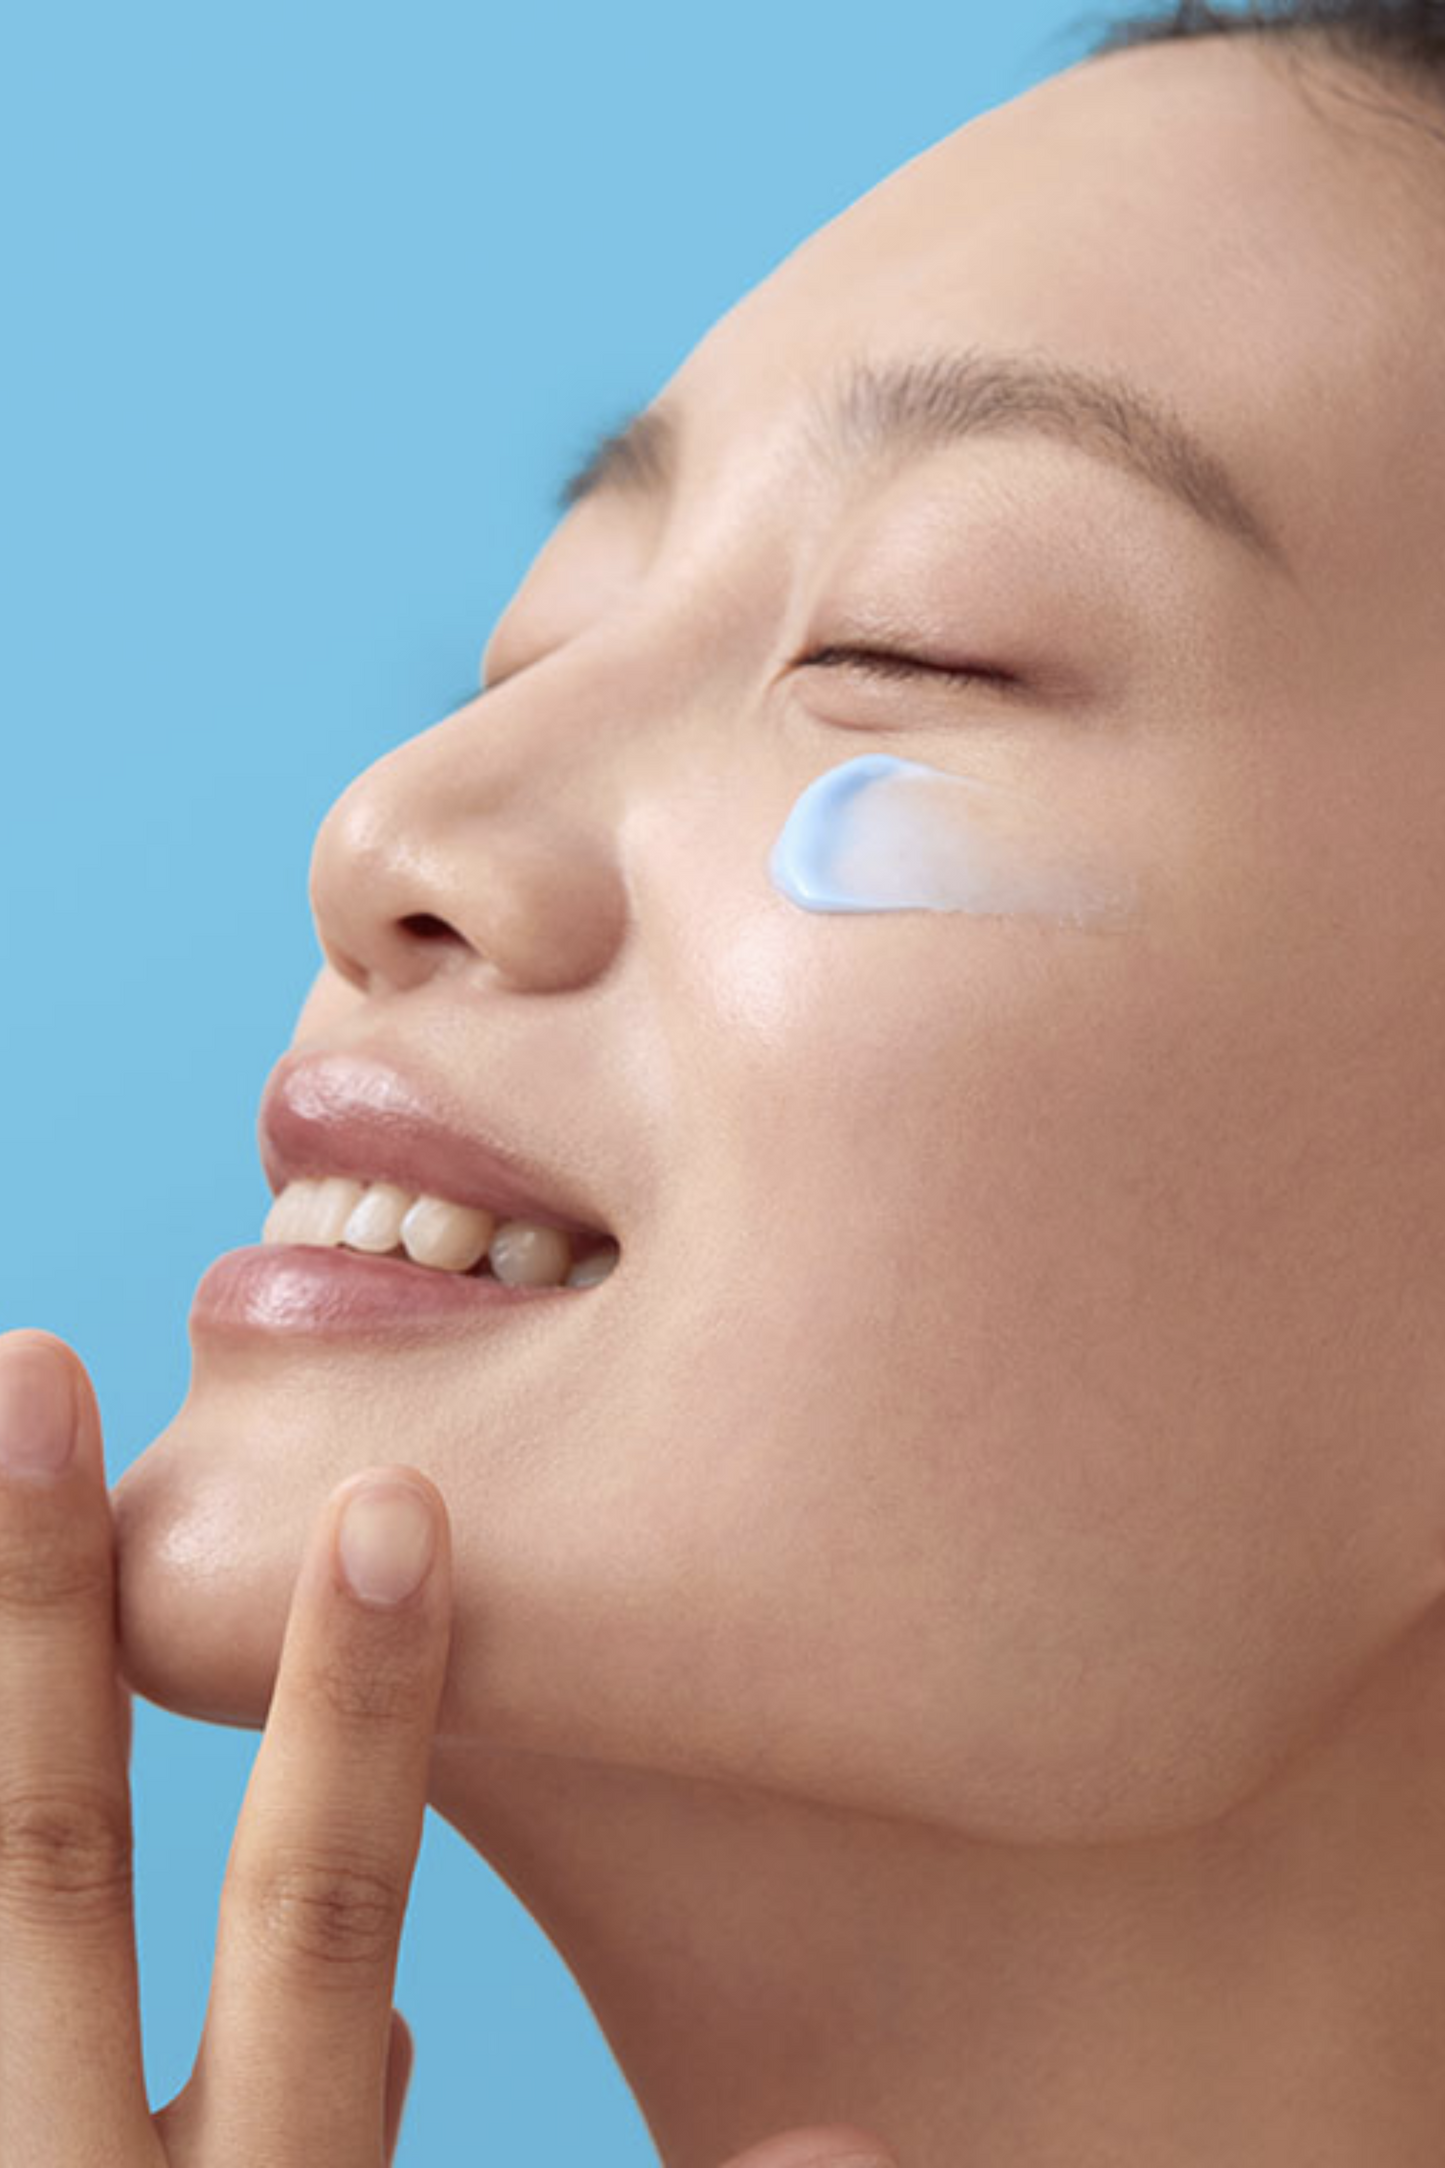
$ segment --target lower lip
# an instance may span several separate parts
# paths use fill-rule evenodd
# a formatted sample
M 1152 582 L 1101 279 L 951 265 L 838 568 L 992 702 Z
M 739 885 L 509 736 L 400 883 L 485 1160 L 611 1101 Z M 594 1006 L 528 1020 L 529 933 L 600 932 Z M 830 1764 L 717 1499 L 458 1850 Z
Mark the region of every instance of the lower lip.
M 318 1336 L 387 1335 L 429 1324 L 466 1323 L 576 1296 L 580 1291 L 561 1287 L 512 1287 L 492 1277 L 443 1272 L 391 1258 L 314 1245 L 273 1243 L 242 1248 L 222 1254 L 204 1273 L 196 1289 L 190 1315 L 192 1325 L 206 1331 Z

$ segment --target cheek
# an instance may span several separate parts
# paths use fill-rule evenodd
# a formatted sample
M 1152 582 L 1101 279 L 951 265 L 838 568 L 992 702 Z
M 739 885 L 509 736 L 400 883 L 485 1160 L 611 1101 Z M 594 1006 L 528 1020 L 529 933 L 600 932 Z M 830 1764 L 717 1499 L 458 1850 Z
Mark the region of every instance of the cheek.
M 736 927 L 724 976 L 738 1030 L 720 1032 L 686 1200 L 671 1239 L 708 1222 L 703 1294 L 679 1293 L 671 1324 L 705 1434 L 660 1503 L 669 1555 L 731 1560 L 711 1707 L 744 1707 L 787 1774 L 843 1785 L 854 1800 L 924 1811 L 1004 1833 L 1075 1835 L 1177 1826 L 1220 1810 L 1263 1777 L 1393 1622 L 1399 1544 L 1359 1411 L 1358 1284 L 1323 1272 L 1322 1227 L 1292 1179 L 1290 1096 L 1308 1100 L 1318 1068 L 1306 1031 L 1290 1046 L 1215 975 L 1195 980 L 1160 947 L 995 920 L 759 913 Z

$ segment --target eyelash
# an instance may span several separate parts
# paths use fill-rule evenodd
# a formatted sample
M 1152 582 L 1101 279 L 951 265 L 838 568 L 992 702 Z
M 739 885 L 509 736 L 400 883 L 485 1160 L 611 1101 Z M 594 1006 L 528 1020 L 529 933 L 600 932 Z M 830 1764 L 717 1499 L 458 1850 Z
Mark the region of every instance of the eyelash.
M 834 643 L 812 650 L 795 659 L 791 667 L 851 667 L 861 672 L 895 680 L 926 676 L 939 677 L 959 687 L 986 683 L 1005 690 L 1019 683 L 1011 672 L 985 666 L 951 666 L 896 651 L 862 645 Z M 504 676 L 466 695 L 457 705 L 467 705 L 506 682 Z
M 829 644 L 799 656 L 791 667 L 852 667 L 864 673 L 893 679 L 926 676 L 940 677 L 958 685 L 988 683 L 1002 687 L 1014 686 L 1018 681 L 1010 672 L 983 666 L 955 667 L 896 651 L 860 645 Z

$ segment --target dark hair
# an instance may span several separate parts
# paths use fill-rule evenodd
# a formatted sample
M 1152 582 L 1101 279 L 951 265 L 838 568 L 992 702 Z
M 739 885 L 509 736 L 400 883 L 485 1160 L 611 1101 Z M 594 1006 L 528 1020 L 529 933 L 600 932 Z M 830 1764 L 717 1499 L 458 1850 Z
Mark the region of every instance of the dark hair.
M 1064 35 L 1095 31 L 1082 56 L 1090 60 L 1135 47 L 1172 40 L 1222 36 L 1261 38 L 1264 52 L 1296 69 L 1312 57 L 1334 62 L 1385 91 L 1409 93 L 1407 105 L 1372 103 L 1374 110 L 1406 122 L 1445 143 L 1445 44 L 1445 0 L 1246 0 L 1242 6 L 1219 7 L 1206 0 L 1175 0 L 1174 6 L 1108 17 L 1099 9 L 1073 19 Z

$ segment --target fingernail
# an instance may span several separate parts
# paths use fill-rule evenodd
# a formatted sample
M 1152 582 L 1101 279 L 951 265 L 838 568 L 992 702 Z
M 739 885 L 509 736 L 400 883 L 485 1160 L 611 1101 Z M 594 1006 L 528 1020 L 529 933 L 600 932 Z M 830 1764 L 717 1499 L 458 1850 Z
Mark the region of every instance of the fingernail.
M 25 1344 L 0 1350 L 0 1472 L 8 1476 L 45 1477 L 58 1475 L 70 1459 L 76 1430 L 73 1390 L 59 1358 L 46 1349 Z
M 361 1489 L 348 1500 L 343 1512 L 338 1545 L 342 1569 L 353 1592 L 364 1602 L 379 1605 L 396 1605 L 417 1591 L 429 1570 L 435 1551 L 435 1520 L 429 1504 L 415 1488 L 401 1484 L 377 1485 Z

